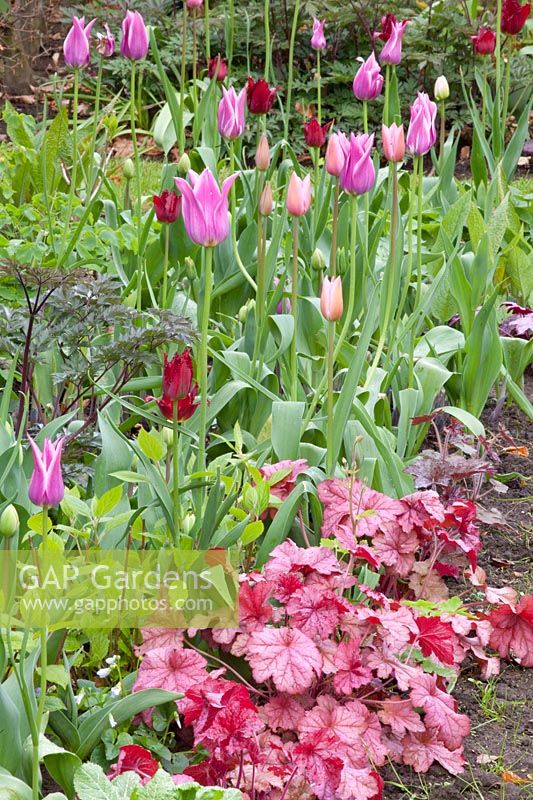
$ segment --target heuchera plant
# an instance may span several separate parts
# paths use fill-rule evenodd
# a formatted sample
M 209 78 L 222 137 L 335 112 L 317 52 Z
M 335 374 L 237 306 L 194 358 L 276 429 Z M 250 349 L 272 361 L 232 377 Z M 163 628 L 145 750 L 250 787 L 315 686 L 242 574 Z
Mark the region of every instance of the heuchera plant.
M 198 752 L 208 754 L 204 760 L 188 767 L 184 772 L 200 784 L 237 788 L 258 799 L 304 797 L 325 800 L 380 800 L 384 783 L 377 769 L 389 759 L 425 773 L 435 761 L 454 775 L 464 769 L 463 741 L 470 731 L 469 717 L 459 712 L 451 693 L 463 661 L 468 655 L 477 661 L 485 678 L 498 673 L 500 659 L 485 652 L 489 647 L 505 658 L 511 654 L 525 666 L 533 666 L 533 597 L 527 595 L 518 602 L 514 590 L 488 588 L 483 570 L 477 566 L 480 539 L 474 503 L 456 501 L 445 507 L 434 491 L 420 491 L 396 501 L 358 482 L 334 479 L 323 482 L 318 489 L 324 508 L 322 531 L 328 546 L 300 548 L 289 539 L 275 549 L 263 571 L 243 575 L 240 591 L 240 629 L 203 632 L 211 650 L 218 647 L 217 669 L 210 671 L 208 661 L 187 638 L 165 631 L 147 633 L 135 689 L 159 687 L 185 693 L 177 703 L 184 725 L 191 727 Z M 458 597 L 450 598 L 448 584 L 462 576 L 470 581 L 472 601 L 465 603 Z M 219 662 L 230 657 L 233 672 L 236 658 L 241 660 L 241 682 L 230 680 Z

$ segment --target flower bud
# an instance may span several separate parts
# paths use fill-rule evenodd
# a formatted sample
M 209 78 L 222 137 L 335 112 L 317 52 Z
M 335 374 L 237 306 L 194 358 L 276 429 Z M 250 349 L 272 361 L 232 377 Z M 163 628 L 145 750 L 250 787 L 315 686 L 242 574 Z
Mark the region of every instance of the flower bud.
M 346 138 L 343 134 L 335 133 L 330 136 L 326 152 L 325 164 L 327 173 L 339 178 L 344 166 L 345 160 L 345 150 L 347 146 Z
M 184 260 L 185 267 L 188 278 L 192 281 L 197 278 L 197 271 L 195 263 L 193 259 L 188 255 Z
M 124 161 L 123 166 L 123 173 L 125 180 L 130 180 L 134 178 L 135 172 L 135 168 L 133 160 L 129 158 Z
M 267 171 L 270 165 L 270 152 L 267 135 L 263 133 L 260 138 L 260 140 L 256 150 L 255 161 L 257 169 L 261 171 Z
M 185 515 L 181 521 L 182 530 L 186 535 L 190 534 L 194 527 L 196 519 L 195 515 L 190 512 Z
M 164 443 L 169 447 L 173 444 L 173 429 L 169 427 L 165 427 L 161 429 L 161 437 Z
M 19 517 L 16 508 L 10 503 L 4 510 L 0 516 L 0 536 L 3 537 L 9 538 L 15 535 L 19 529 Z
M 311 265 L 313 269 L 317 271 L 321 271 L 325 268 L 326 264 L 324 256 L 321 250 L 317 247 L 314 251 L 311 258 Z
M 323 282 L 320 301 L 320 307 L 323 317 L 330 322 L 338 321 L 342 317 L 343 309 L 342 282 L 340 277 L 336 277 L 331 280 L 326 276 Z
M 450 94 L 450 90 L 448 82 L 445 76 L 441 75 L 437 79 L 435 83 L 434 90 L 434 95 L 435 99 L 439 102 L 444 101 L 448 98 Z
M 296 172 L 292 172 L 290 180 L 286 200 L 286 206 L 289 213 L 294 216 L 302 216 L 306 214 L 311 205 L 311 189 L 310 174 L 306 175 L 304 179 L 299 178 Z
M 259 201 L 259 210 L 262 216 L 268 216 L 272 213 L 273 209 L 273 199 L 271 185 L 270 181 L 266 181 L 265 185 L 261 194 Z
M 183 153 L 180 158 L 178 162 L 178 171 L 181 176 L 186 178 L 191 168 L 191 164 L 190 159 L 187 153 Z

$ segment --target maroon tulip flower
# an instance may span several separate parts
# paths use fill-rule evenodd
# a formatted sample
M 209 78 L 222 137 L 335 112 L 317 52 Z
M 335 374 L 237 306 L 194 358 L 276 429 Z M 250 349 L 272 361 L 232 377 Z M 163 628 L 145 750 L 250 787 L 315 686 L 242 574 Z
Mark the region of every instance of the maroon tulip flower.
M 216 76 L 216 80 L 219 82 L 223 82 L 227 76 L 228 70 L 228 65 L 226 61 L 218 53 L 218 55 L 210 59 L 208 69 L 208 76 L 211 80 Z
M 193 377 L 193 365 L 190 350 L 186 349 L 181 353 L 176 353 L 173 358 L 169 361 L 166 352 L 164 358 L 162 385 L 163 396 L 171 401 L 182 400 L 187 396 L 191 389 Z
M 112 766 L 107 774 L 107 778 L 113 779 L 126 772 L 134 772 L 140 776 L 142 786 L 150 781 L 159 769 L 159 764 L 152 756 L 151 752 L 139 745 L 133 744 L 120 747 L 118 759 L 117 763 Z
M 525 25 L 530 13 L 531 7 L 530 2 L 523 5 L 517 0 L 504 0 L 501 18 L 501 30 L 506 34 L 511 35 L 515 35 L 519 34 Z
M 316 118 L 312 118 L 303 124 L 305 142 L 309 148 L 321 148 L 326 142 L 328 132 L 333 123 L 333 120 L 327 122 L 321 125 Z
M 182 422 L 188 420 L 195 412 L 198 407 L 196 402 L 196 398 L 198 391 L 198 385 L 194 384 L 189 393 L 182 399 L 177 401 L 178 422 Z M 146 400 L 155 400 L 161 412 L 166 419 L 173 420 L 173 401 L 164 395 L 160 398 L 147 397 Z
M 249 77 L 247 83 L 247 102 L 249 112 L 253 114 L 265 114 L 269 112 L 274 102 L 278 87 L 270 87 L 267 81 L 259 78 L 256 82 L 252 77 Z
M 181 196 L 172 191 L 166 189 L 159 195 L 153 195 L 153 201 L 156 217 L 159 222 L 166 223 L 173 223 L 178 219 L 180 212 L 182 200 Z
M 380 39 L 385 42 L 387 42 L 391 35 L 393 30 L 393 24 L 396 24 L 398 21 L 396 16 L 392 13 L 388 13 L 382 17 L 381 22 L 381 31 L 374 32 L 373 37 L 376 39 Z
M 496 48 L 496 36 L 495 32 L 488 28 L 481 26 L 476 36 L 471 36 L 471 39 L 475 53 L 479 55 L 490 55 L 494 53 Z

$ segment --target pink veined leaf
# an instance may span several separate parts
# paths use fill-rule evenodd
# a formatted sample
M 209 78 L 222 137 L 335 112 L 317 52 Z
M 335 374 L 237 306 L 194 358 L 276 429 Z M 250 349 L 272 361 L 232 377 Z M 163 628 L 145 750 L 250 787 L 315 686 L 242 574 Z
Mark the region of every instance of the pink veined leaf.
M 361 653 L 358 639 L 339 643 L 334 660 L 334 664 L 337 670 L 333 680 L 335 689 L 338 693 L 349 695 L 356 689 L 371 682 L 373 678 L 372 670 L 362 664 L 361 657 Z
M 511 652 L 518 659 L 522 667 L 533 667 L 533 595 L 524 595 L 515 609 L 506 604 L 496 608 L 488 615 L 488 619 L 492 626 L 492 632 L 490 636 L 490 646 L 496 650 L 502 658 L 508 658 Z
M 392 568 L 401 577 L 406 577 L 412 569 L 415 560 L 414 555 L 418 547 L 418 539 L 416 534 L 413 530 L 409 531 L 404 531 L 398 525 L 396 527 L 377 533 L 373 540 L 373 548 L 383 563 Z
M 362 703 L 357 700 L 353 700 L 346 704 L 346 708 L 357 717 L 356 727 L 360 733 L 360 742 L 371 763 L 375 766 L 379 766 L 384 764 L 388 754 L 388 750 L 382 738 L 382 728 L 378 717 L 376 713 L 370 710 Z
M 182 645 L 184 637 L 183 631 L 174 629 L 148 629 L 144 628 L 142 631 L 143 641 L 141 645 L 135 647 L 135 655 L 142 656 L 154 649 L 160 647 L 169 647 L 167 646 L 179 647 Z
M 315 643 L 323 659 L 322 674 L 325 675 L 335 674 L 336 668 L 334 660 L 337 649 L 336 643 L 330 639 L 326 639 L 324 640 L 317 640 Z
M 403 651 L 414 635 L 418 633 L 418 628 L 412 611 L 408 607 L 400 606 L 396 608 L 381 609 L 377 611 L 377 615 L 380 625 L 383 630 L 380 633 L 382 639 L 391 650 L 398 653 Z
M 470 647 L 472 653 L 480 669 L 481 675 L 483 679 L 488 681 L 491 678 L 497 676 L 500 672 L 501 667 L 500 662 L 500 658 L 488 656 L 483 648 L 478 645 L 472 644 Z
M 290 598 L 285 608 L 290 617 L 290 626 L 298 628 L 311 638 L 318 637 L 324 640 L 331 635 L 339 623 L 340 613 L 344 608 L 340 598 L 332 592 L 319 590 L 313 587 L 305 587 Z
M 304 707 L 290 696 L 284 695 L 276 695 L 260 709 L 260 713 L 273 731 L 279 728 L 283 730 L 297 730 L 298 727 L 305 713 Z
M 133 692 L 148 688 L 158 688 L 167 690 L 171 692 L 183 692 L 206 679 L 208 676 L 206 659 L 195 651 L 178 647 L 163 647 L 154 649 L 147 654 L 140 665 L 137 679 L 133 688 Z
M 243 693 L 239 690 L 243 688 L 237 684 L 227 700 L 223 701 L 223 708 L 217 713 L 213 722 L 204 734 L 203 741 L 215 756 L 223 758 L 227 756 L 239 755 L 243 751 L 248 752 L 257 759 L 258 753 L 258 747 L 254 736 L 265 727 L 254 705 L 250 702 L 249 697 L 242 697 L 243 694 L 247 695 L 247 690 Z
M 463 747 L 449 749 L 430 732 L 422 733 L 413 733 L 406 735 L 402 741 L 404 763 L 413 767 L 416 772 L 427 772 L 434 761 L 436 761 L 449 772 L 455 775 L 464 771 Z
M 283 627 L 281 628 L 269 628 L 251 634 L 247 646 L 247 659 L 252 667 L 254 679 L 260 683 L 272 678 L 277 690 L 293 694 L 300 694 L 311 686 L 316 676 L 320 674 L 322 666 L 322 658 L 314 642 L 299 629 Z
M 364 766 L 367 762 L 367 757 L 360 748 L 361 732 L 365 730 L 365 720 L 363 716 L 357 713 L 362 709 L 366 710 L 362 704 L 358 704 L 358 708 L 354 711 L 340 704 L 331 695 L 322 695 L 317 698 L 316 706 L 306 713 L 299 726 L 299 730 L 302 735 L 312 735 L 313 733 L 324 732 L 332 733 L 340 745 L 346 745 L 348 749 L 352 751 L 359 750 L 360 754 L 359 758 L 361 762 L 360 766 Z
M 266 581 L 252 586 L 247 583 L 242 584 L 239 589 L 239 615 L 242 628 L 247 632 L 251 632 L 262 629 L 272 619 L 273 613 L 273 606 L 268 602 L 272 592 L 272 584 Z
M 513 607 L 517 604 L 517 594 L 516 590 L 509 586 L 497 588 L 486 586 L 485 589 L 485 595 L 488 602 L 492 604 L 506 604 Z
M 344 760 L 337 754 L 337 742 L 335 736 L 324 731 L 320 731 L 301 738 L 299 743 L 292 752 L 299 768 L 319 800 L 335 800 Z
M 425 727 L 419 715 L 413 708 L 411 700 L 407 699 L 403 699 L 399 696 L 392 696 L 383 703 L 382 709 L 378 711 L 378 716 L 382 723 L 390 726 L 393 734 L 397 736 L 403 736 L 407 731 L 416 732 L 425 732 Z
M 416 621 L 419 631 L 417 638 L 420 648 L 424 656 L 428 657 L 435 656 L 443 664 L 454 665 L 454 659 L 455 647 L 457 644 L 457 638 L 450 623 L 440 621 L 438 617 L 418 617 Z
M 445 509 L 441 502 L 438 493 L 432 490 L 424 490 L 415 492 L 402 498 L 402 502 L 405 508 L 404 512 L 399 518 L 399 523 L 405 531 L 409 531 L 415 528 L 424 528 L 427 523 L 443 522 L 445 515 Z
M 342 771 L 338 792 L 338 796 L 339 800 L 382 800 L 384 782 L 380 775 L 375 771 L 370 769 L 355 769 L 348 765 L 345 765 Z
M 456 703 L 450 695 L 437 687 L 437 679 L 435 675 L 425 674 L 419 676 L 411 682 L 412 689 L 410 695 L 413 706 L 420 707 L 424 710 L 424 723 L 427 729 L 435 730 L 437 736 L 448 749 L 454 750 L 460 747 L 464 739 L 470 733 L 470 722 L 468 717 L 455 711 Z
M 306 575 L 311 572 L 317 572 L 323 575 L 329 575 L 341 572 L 341 567 L 334 553 L 326 547 L 319 547 L 299 548 L 292 540 L 288 539 L 273 550 L 270 558 L 265 567 L 265 575 L 269 581 L 274 581 L 293 572 L 298 572 Z

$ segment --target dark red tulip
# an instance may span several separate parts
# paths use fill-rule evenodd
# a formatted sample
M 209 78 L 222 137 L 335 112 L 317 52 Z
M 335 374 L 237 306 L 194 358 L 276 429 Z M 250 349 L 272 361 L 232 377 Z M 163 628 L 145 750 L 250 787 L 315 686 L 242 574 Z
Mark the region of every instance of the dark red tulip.
M 208 77 L 212 79 L 216 76 L 216 81 L 223 82 L 227 76 L 228 68 L 227 62 L 218 53 L 218 55 L 210 59 L 208 69 Z
M 164 189 L 160 195 L 153 195 L 153 201 L 156 217 L 160 223 L 172 223 L 176 221 L 179 215 L 181 207 L 182 197 L 171 191 Z
M 381 31 L 377 31 L 373 33 L 374 38 L 378 38 L 385 42 L 389 39 L 392 33 L 393 25 L 398 22 L 398 21 L 394 13 L 388 13 L 381 18 Z
M 475 52 L 480 55 L 490 55 L 494 53 L 496 46 L 496 33 L 490 29 L 485 27 L 481 27 L 476 35 L 471 37 L 474 49 Z
M 267 81 L 259 78 L 256 82 L 252 77 L 249 77 L 247 83 L 247 103 L 249 112 L 253 114 L 266 114 L 271 109 L 279 87 L 270 87 Z
M 182 399 L 177 401 L 178 421 L 182 422 L 190 418 L 196 411 L 198 404 L 195 402 L 198 391 L 198 385 L 194 384 L 188 394 Z M 164 395 L 160 399 L 149 397 L 145 400 L 151 400 L 155 399 L 160 410 L 166 419 L 173 420 L 173 401 Z
M 112 765 L 107 775 L 111 780 L 126 772 L 134 772 L 140 776 L 142 785 L 146 784 L 155 775 L 159 768 L 159 764 L 152 756 L 150 751 L 139 745 L 133 744 L 120 747 L 117 764 Z
M 333 122 L 332 120 L 320 125 L 316 118 L 311 118 L 309 121 L 304 123 L 304 136 L 307 146 L 313 148 L 321 148 L 325 143 L 327 138 L 327 134 Z
M 186 349 L 181 354 L 177 353 L 169 362 L 167 354 L 164 354 L 164 361 L 162 383 L 163 396 L 171 402 L 184 399 L 190 391 L 193 378 L 193 365 L 190 350 Z
M 527 21 L 531 8 L 531 4 L 527 3 L 522 6 L 518 0 L 504 0 L 502 8 L 501 25 L 501 29 L 505 34 L 516 35 L 520 33 Z

